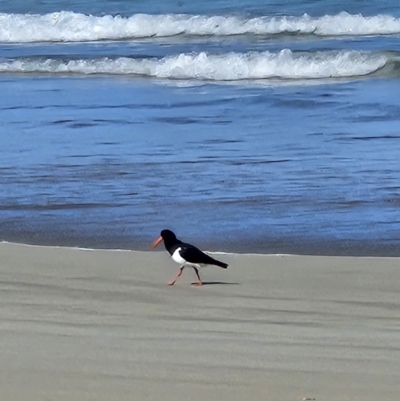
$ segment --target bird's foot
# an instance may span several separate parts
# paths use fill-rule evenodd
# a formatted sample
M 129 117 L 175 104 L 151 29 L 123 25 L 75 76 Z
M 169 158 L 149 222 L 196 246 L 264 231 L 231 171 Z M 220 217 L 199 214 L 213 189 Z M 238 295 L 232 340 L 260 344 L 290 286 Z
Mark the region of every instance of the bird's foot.
M 200 280 L 199 282 L 192 283 L 192 286 L 203 286 L 203 284 Z
M 173 286 L 175 283 L 175 281 L 169 281 L 168 284 L 169 286 Z

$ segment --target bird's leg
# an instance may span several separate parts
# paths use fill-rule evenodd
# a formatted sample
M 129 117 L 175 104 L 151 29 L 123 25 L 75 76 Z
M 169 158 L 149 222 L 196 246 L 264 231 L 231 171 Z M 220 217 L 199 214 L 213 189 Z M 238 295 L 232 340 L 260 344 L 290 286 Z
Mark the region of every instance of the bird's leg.
M 182 274 L 185 266 L 181 266 L 174 280 L 168 282 L 168 285 L 172 286 L 173 285 L 174 285 L 177 280 Z
M 199 271 L 198 270 L 194 265 L 193 268 L 195 271 L 196 277 L 197 275 L 198 282 L 193 284 L 193 285 L 198 286 L 202 286 L 203 284 L 199 274 Z

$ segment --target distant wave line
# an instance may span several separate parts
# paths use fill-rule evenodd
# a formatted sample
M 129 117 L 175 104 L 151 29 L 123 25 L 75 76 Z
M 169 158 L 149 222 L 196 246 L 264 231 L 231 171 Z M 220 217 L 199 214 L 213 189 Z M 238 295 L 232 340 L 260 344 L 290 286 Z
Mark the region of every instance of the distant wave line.
M 184 14 L 162 14 L 158 15 L 142 14 L 135 14 L 129 17 L 107 15 L 103 16 L 96 16 L 66 11 L 62 11 L 43 15 L 35 14 L 8 14 L 0 13 L 0 43 L 58 42 L 71 42 L 113 40 L 131 40 L 158 37 L 185 36 L 203 36 L 224 37 L 234 35 L 267 35 L 289 34 L 327 36 L 343 36 L 392 35 L 400 33 L 400 19 L 389 15 L 364 16 L 360 14 L 353 15 L 346 12 L 318 17 L 312 17 L 307 14 L 300 16 L 264 16 L 251 18 L 233 15 L 221 16 L 192 15 Z

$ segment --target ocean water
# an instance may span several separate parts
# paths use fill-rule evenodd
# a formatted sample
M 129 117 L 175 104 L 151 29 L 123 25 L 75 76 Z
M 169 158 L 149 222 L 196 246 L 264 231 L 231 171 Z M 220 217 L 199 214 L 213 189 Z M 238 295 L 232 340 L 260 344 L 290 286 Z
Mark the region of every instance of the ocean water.
M 396 1 L 299 1 L 219 0 L 198 2 L 158 0 L 151 1 L 109 0 L 57 1 L 23 0 L 0 3 L 0 240 L 39 244 L 110 248 L 146 249 L 163 228 L 171 228 L 183 239 L 213 251 L 314 254 L 400 255 L 400 9 Z

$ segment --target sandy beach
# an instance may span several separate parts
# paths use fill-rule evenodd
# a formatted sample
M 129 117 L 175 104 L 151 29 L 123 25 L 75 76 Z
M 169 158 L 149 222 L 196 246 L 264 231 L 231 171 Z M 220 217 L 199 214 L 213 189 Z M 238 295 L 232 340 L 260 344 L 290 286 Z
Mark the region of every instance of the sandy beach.
M 217 255 L 231 265 L 228 269 L 208 268 L 201 271 L 205 284 L 201 289 L 190 285 L 196 278 L 189 268 L 173 288 L 165 283 L 174 276 L 177 267 L 166 252 L 109 251 L 29 246 L 0 243 L 0 400 L 161 400 L 165 401 L 196 400 L 241 401 L 246 399 L 283 401 L 308 399 L 323 400 L 398 400 L 400 396 L 400 258 L 384 258 L 246 255 Z

